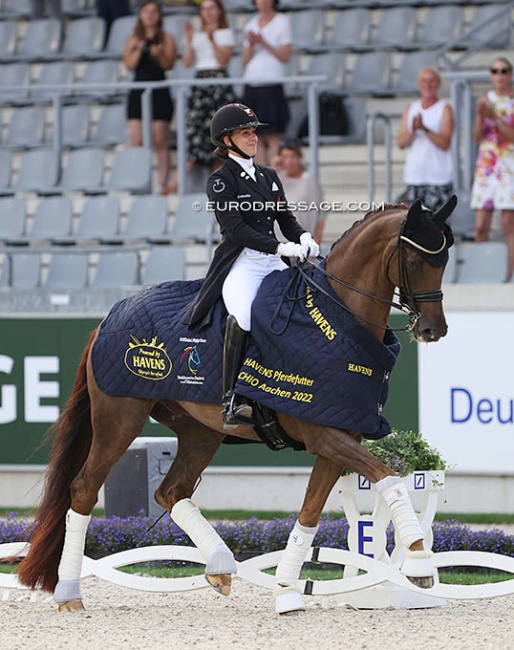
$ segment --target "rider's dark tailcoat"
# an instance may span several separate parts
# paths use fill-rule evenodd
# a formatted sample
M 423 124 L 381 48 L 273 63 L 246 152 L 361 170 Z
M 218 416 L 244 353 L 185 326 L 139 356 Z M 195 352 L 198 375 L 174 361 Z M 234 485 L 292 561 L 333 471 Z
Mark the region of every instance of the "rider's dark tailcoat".
M 276 172 L 268 167 L 256 165 L 256 181 L 254 181 L 238 163 L 228 158 L 223 166 L 209 177 L 207 184 L 207 195 L 220 227 L 222 239 L 216 250 L 199 294 L 186 313 L 185 322 L 191 326 L 202 326 L 208 323 L 209 311 L 221 294 L 223 284 L 234 262 L 245 247 L 273 255 L 279 243 L 274 235 L 274 222 L 277 221 L 281 231 L 288 240 L 298 244 L 301 234 L 305 232 L 287 206 L 282 184 Z

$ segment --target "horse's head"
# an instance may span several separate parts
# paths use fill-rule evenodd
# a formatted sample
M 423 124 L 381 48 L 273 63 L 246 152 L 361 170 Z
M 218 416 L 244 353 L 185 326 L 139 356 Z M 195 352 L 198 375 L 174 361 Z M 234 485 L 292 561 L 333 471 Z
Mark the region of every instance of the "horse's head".
M 398 263 L 396 274 L 390 269 L 391 275 L 400 291 L 400 302 L 410 310 L 413 336 L 420 342 L 436 341 L 447 334 L 447 326 L 442 306 L 442 295 L 441 287 L 444 269 L 448 259 L 448 251 L 453 243 L 452 231 L 446 222 L 457 204 L 457 198 L 453 196 L 438 212 L 432 212 L 423 208 L 420 200 L 413 203 L 401 223 L 396 250 Z
M 326 261 L 326 274 L 333 289 L 342 301 L 342 305 L 360 321 L 362 325 L 379 338 L 383 338 L 391 307 L 400 308 L 409 314 L 414 337 L 419 341 L 436 341 L 447 333 L 447 326 L 442 307 L 442 294 L 441 287 L 444 268 L 448 259 L 448 250 L 453 242 L 453 235 L 446 221 L 456 206 L 457 200 L 454 195 L 440 210 L 434 213 L 423 208 L 419 200 L 409 208 L 402 204 L 388 205 L 382 209 L 369 212 L 349 229 L 333 244 Z M 395 287 L 399 288 L 401 305 L 393 300 Z

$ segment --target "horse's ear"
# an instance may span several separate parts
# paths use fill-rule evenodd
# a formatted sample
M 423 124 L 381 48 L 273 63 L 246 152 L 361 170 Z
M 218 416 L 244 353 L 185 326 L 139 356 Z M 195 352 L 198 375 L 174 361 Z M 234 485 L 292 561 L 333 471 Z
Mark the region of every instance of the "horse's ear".
M 420 219 L 423 213 L 423 207 L 421 199 L 418 199 L 410 205 L 406 219 L 408 224 L 409 223 L 412 225 L 418 220 Z
M 441 226 L 447 220 L 454 210 L 457 204 L 458 200 L 456 195 L 452 195 L 452 197 L 434 214 L 434 218 Z

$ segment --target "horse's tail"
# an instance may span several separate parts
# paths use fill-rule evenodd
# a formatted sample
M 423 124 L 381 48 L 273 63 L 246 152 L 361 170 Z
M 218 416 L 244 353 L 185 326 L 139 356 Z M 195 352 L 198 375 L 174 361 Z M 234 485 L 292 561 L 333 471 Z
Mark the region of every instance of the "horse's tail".
M 46 474 L 42 498 L 30 538 L 30 549 L 26 557 L 21 561 L 18 572 L 18 578 L 21 584 L 34 588 L 39 587 L 47 591 L 53 592 L 58 581 L 58 568 L 64 543 L 65 529 L 65 515 L 71 504 L 70 486 L 86 460 L 91 446 L 92 430 L 90 411 L 90 399 L 88 391 L 86 371 L 88 355 L 96 333 L 96 329 L 91 335 L 82 355 L 72 393 L 67 403 L 55 424 L 49 430 L 49 437 L 54 437 Z

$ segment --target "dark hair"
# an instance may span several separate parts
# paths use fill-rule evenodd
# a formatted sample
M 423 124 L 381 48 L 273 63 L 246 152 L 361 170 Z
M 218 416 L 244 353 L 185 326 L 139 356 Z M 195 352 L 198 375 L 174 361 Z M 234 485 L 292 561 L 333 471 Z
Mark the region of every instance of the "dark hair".
M 293 151 L 301 158 L 303 156 L 302 151 L 302 145 L 300 140 L 295 138 L 286 138 L 280 141 L 278 152 L 279 154 L 285 149 L 289 149 Z
M 164 39 L 163 21 L 162 12 L 162 8 L 160 2 L 157 0 L 143 0 L 138 8 L 138 19 L 134 29 L 134 35 L 139 38 L 145 39 L 146 35 L 145 28 L 141 21 L 140 16 L 140 12 L 142 8 L 150 4 L 154 4 L 158 7 L 159 11 L 159 21 L 157 25 L 157 31 L 155 37 L 155 43 L 161 43 Z
M 277 9 L 279 4 L 279 0 L 274 0 L 274 9 Z M 252 4 L 255 6 L 256 5 L 256 1 L 254 0 L 252 0 Z
M 227 148 L 219 147 L 220 146 L 216 147 L 214 151 L 214 155 L 221 159 L 227 160 L 228 156 L 229 156 L 229 152 Z
M 221 0 L 205 0 L 212 2 L 216 5 L 220 12 L 218 23 L 218 29 L 225 29 L 229 27 L 228 21 L 225 8 Z M 201 9 L 201 6 L 204 0 L 200 0 L 199 9 Z

